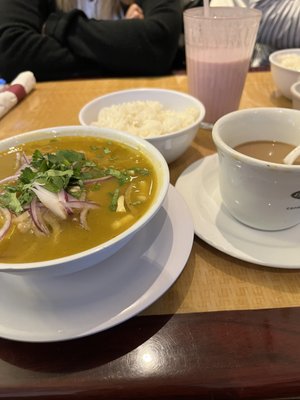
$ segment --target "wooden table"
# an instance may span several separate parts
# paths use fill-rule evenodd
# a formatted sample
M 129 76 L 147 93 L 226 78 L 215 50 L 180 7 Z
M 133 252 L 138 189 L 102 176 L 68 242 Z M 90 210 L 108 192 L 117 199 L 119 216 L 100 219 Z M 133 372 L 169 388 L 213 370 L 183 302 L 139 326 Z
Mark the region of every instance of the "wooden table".
M 81 339 L 58 343 L 32 344 L 0 339 L 0 398 L 83 399 L 266 399 L 300 398 L 300 289 L 300 272 L 296 270 L 275 269 L 246 263 L 218 251 L 195 236 L 193 248 L 185 269 L 176 282 L 162 297 L 140 315 L 112 329 Z M 116 90 L 140 87 L 160 87 L 187 92 L 187 82 L 185 74 L 158 78 L 108 79 L 39 83 L 34 91 L 0 121 L 0 138 L 4 138 L 21 132 L 53 126 L 78 124 L 78 112 L 85 103 L 96 97 Z M 269 72 L 253 72 L 248 74 L 240 108 L 259 107 L 291 107 L 290 101 L 277 94 Z M 184 169 L 193 162 L 215 152 L 210 131 L 200 130 L 193 144 L 180 159 L 170 165 L 171 181 L 173 185 Z

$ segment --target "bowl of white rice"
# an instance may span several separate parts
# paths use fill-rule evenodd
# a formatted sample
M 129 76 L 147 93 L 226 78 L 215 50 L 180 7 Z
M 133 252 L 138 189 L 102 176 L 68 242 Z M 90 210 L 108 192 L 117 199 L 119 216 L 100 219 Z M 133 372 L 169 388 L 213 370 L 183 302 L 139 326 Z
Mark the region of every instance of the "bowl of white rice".
M 270 64 L 271 68 L 272 77 L 275 84 L 280 93 L 284 96 L 290 99 L 292 98 L 291 90 L 291 86 L 300 79 L 300 48 L 293 48 L 289 49 L 279 50 L 272 53 L 269 57 Z
M 142 88 L 119 91 L 111 93 L 97 98 L 89 102 L 80 110 L 79 119 L 81 125 L 89 125 L 112 129 L 138 136 L 148 141 L 156 147 L 163 155 L 168 163 L 170 163 L 178 158 L 185 152 L 192 142 L 205 115 L 205 109 L 202 103 L 194 97 L 182 92 L 156 88 Z

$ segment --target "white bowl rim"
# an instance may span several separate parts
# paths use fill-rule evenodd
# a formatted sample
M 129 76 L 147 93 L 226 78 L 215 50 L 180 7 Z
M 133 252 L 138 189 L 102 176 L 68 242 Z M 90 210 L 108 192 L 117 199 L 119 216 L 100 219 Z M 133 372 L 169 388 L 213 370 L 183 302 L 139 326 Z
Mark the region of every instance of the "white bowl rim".
M 120 142 L 125 136 L 131 143 L 136 142 L 138 148 L 143 149 L 153 154 L 162 167 L 165 178 L 165 185 L 162 186 L 162 191 L 156 200 L 157 206 L 152 205 L 144 215 L 130 227 L 120 234 L 113 238 L 99 245 L 80 252 L 63 257 L 42 261 L 23 263 L 0 263 L 0 271 L 12 272 L 17 271 L 27 271 L 39 270 L 53 266 L 71 262 L 93 254 L 100 250 L 105 249 L 134 232 L 139 230 L 146 222 L 149 214 L 151 219 L 159 209 L 168 191 L 170 178 L 169 169 L 165 159 L 161 153 L 150 143 L 138 137 L 133 136 L 129 134 L 112 129 L 92 126 L 70 125 L 64 126 L 56 126 L 29 131 L 6 138 L 1 140 L 1 147 L 4 147 L 6 143 L 8 144 L 14 140 L 18 143 L 23 143 L 21 140 L 38 134 L 49 133 L 56 130 L 59 137 L 60 133 L 68 132 L 74 130 L 85 132 L 88 131 L 95 132 L 99 132 L 99 134 L 106 132 L 120 137 Z M 26 141 L 28 142 L 46 139 L 45 137 L 35 137 L 34 139 Z M 119 139 L 113 138 L 110 140 L 117 140 Z M 84 134 L 84 136 L 88 136 L 88 134 Z
M 265 167 L 274 166 L 278 170 L 292 170 L 296 171 L 300 170 L 300 165 L 292 165 L 275 163 L 261 160 L 251 157 L 237 151 L 228 145 L 222 140 L 218 131 L 220 125 L 229 120 L 236 115 L 254 115 L 259 113 L 272 114 L 275 112 L 281 113 L 294 114 L 296 113 L 300 116 L 299 110 L 291 109 L 287 108 L 273 107 L 262 107 L 258 108 L 251 108 L 238 110 L 225 115 L 218 120 L 214 125 L 212 129 L 212 137 L 216 147 L 222 149 L 227 152 L 230 156 L 235 157 L 239 157 L 239 159 L 244 160 L 251 166 L 267 166 Z
M 79 121 L 82 126 L 97 126 L 95 125 L 90 125 L 84 122 L 83 117 L 84 112 L 91 106 L 98 102 L 101 99 L 105 99 L 120 95 L 121 94 L 137 92 L 169 93 L 179 97 L 186 98 L 193 101 L 199 111 L 199 115 L 197 119 L 191 124 L 179 130 L 169 133 L 158 136 L 153 136 L 143 137 L 144 140 L 159 141 L 171 138 L 175 136 L 179 136 L 187 132 L 185 131 L 201 124 L 205 116 L 205 108 L 202 102 L 195 97 L 187 93 L 169 89 L 155 88 L 137 88 L 135 89 L 126 89 L 112 92 L 95 98 L 84 105 L 81 109 L 79 113 Z M 124 131 L 119 131 L 122 132 L 129 133 Z M 133 136 L 140 136 L 130 134 Z
M 300 72 L 292 68 L 291 68 L 284 66 L 276 60 L 276 58 L 278 55 L 285 54 L 299 54 L 300 56 L 300 48 L 291 48 L 287 49 L 283 49 L 272 52 L 269 56 L 269 60 L 271 64 L 275 65 L 277 67 L 281 68 L 282 70 L 291 71 L 299 74 L 300 76 Z

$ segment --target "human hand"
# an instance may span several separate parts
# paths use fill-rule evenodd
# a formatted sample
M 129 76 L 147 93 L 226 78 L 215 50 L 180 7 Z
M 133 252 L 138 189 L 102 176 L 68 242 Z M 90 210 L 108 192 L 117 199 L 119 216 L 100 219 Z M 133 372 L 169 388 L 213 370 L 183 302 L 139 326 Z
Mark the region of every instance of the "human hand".
M 144 19 L 144 17 L 143 10 L 135 3 L 134 3 L 130 5 L 127 10 L 124 17 L 126 19 Z

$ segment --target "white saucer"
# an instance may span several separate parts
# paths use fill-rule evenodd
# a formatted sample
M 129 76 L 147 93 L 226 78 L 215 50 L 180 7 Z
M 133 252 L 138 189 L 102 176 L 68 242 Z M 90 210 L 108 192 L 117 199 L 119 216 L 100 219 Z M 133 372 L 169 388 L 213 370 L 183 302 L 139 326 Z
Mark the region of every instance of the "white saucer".
M 157 214 L 129 243 L 116 254 L 94 267 L 67 276 L 36 280 L 27 277 L 10 275 L 5 273 L 0 274 L 0 337 L 22 341 L 37 342 L 49 342 L 81 337 L 110 328 L 136 315 L 160 297 L 173 284 L 184 268 L 191 251 L 194 235 L 193 221 L 188 208 L 183 199 L 173 186 L 170 186 L 167 198 L 162 209 Z
M 289 229 L 275 232 L 257 230 L 244 225 L 237 221 L 225 208 L 222 202 L 219 190 L 218 177 L 218 158 L 215 153 L 214 155 L 206 157 L 194 163 L 183 172 L 177 181 L 176 188 L 182 195 L 185 199 L 190 208 L 193 217 L 195 232 L 198 237 L 219 250 L 225 253 L 242 260 L 260 265 L 279 268 L 291 268 L 295 269 L 300 268 L 300 224 Z

